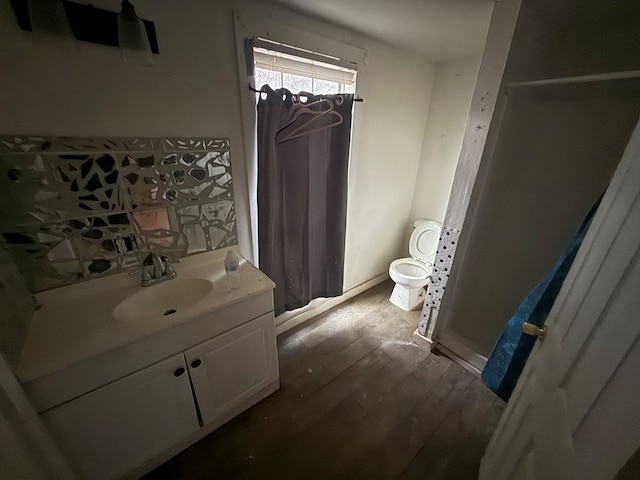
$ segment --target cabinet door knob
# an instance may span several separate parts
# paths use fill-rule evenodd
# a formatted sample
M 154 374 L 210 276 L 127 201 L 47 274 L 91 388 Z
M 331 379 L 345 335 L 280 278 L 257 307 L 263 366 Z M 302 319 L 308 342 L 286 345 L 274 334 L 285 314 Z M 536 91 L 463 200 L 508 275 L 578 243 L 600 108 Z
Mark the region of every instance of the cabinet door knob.
M 202 362 L 201 361 L 200 359 L 196 359 L 191 363 L 191 367 L 194 368 L 196 368 L 200 366 Z
M 174 376 L 178 377 L 184 374 L 185 373 L 185 369 L 181 367 L 174 371 Z

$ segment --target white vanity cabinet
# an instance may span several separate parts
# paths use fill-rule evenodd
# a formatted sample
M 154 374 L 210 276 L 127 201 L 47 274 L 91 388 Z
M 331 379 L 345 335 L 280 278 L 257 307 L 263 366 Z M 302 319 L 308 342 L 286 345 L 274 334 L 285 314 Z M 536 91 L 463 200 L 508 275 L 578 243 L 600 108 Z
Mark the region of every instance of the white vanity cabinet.
M 273 313 L 269 313 L 184 352 L 198 405 L 205 425 L 215 421 L 278 379 L 278 366 Z
M 126 274 L 113 276 L 38 294 L 39 310 L 35 313 L 15 372 L 32 404 L 57 441 L 79 477 L 85 479 L 137 478 L 178 453 L 278 389 L 279 379 L 272 290 L 275 284 L 245 259 L 240 262 L 241 288 L 228 290 L 224 281 L 224 261 L 226 250 L 222 250 L 187 258 L 176 267 L 179 278 L 166 283 L 171 294 L 183 291 L 185 283 L 194 278 L 211 282 L 210 293 L 197 302 L 183 304 L 172 315 L 122 320 L 113 314 L 118 304 L 139 295 L 165 295 L 168 289 L 141 289 L 136 280 Z
M 273 312 L 269 312 L 178 354 L 168 358 L 44 412 L 41 416 L 82 478 L 93 479 L 106 479 L 119 478 L 156 459 L 158 463 L 165 459 L 162 453 L 177 454 L 176 445 L 189 445 L 277 389 L 279 380 L 276 342 Z
M 165 450 L 200 428 L 195 408 L 184 355 L 178 354 L 68 402 L 42 414 L 41 417 L 67 455 L 74 468 L 82 477 L 94 479 L 118 478 L 148 459 Z

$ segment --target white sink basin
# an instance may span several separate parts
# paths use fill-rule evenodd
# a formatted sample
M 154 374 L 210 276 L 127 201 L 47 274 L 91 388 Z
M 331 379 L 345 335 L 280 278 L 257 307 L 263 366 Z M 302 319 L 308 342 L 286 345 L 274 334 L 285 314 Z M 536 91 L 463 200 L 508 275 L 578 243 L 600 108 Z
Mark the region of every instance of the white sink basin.
M 169 280 L 159 284 L 148 287 L 120 302 L 113 310 L 113 316 L 116 320 L 125 321 L 140 321 L 173 315 L 188 307 L 192 306 L 210 294 L 214 286 L 209 280 L 196 278 L 191 279 L 183 279 Z

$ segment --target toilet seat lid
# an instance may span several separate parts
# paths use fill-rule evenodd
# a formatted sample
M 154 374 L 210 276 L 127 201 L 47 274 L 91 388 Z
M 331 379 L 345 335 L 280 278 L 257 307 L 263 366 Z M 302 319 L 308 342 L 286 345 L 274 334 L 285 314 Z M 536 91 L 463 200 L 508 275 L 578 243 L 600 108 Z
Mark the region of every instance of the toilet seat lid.
M 415 228 L 411 235 L 409 243 L 409 252 L 413 258 L 425 263 L 433 264 L 442 228 L 441 224 L 432 220 L 428 220 Z

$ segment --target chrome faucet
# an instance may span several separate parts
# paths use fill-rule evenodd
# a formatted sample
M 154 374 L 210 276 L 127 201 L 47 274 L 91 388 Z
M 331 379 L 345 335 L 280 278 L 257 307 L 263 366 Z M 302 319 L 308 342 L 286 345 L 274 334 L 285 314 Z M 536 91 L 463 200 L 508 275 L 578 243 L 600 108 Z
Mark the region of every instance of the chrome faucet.
M 143 263 L 141 285 L 142 287 L 146 287 L 172 279 L 174 279 L 177 275 L 176 271 L 168 261 L 166 257 L 158 255 L 157 253 L 152 251 L 146 258 Z M 152 274 L 147 269 L 145 264 L 149 263 L 149 259 L 153 267 Z

